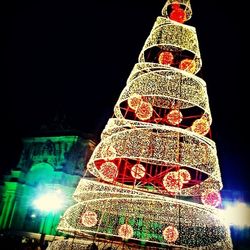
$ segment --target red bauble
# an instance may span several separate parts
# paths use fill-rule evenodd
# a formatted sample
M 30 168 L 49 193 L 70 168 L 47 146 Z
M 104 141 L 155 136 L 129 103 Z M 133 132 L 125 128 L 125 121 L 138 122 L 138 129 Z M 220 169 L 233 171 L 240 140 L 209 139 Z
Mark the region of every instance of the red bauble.
M 131 175 L 136 179 L 140 179 L 144 177 L 146 172 L 146 171 L 145 167 L 141 164 L 135 164 L 131 169 Z
M 123 238 L 126 239 L 128 239 L 132 237 L 134 232 L 133 233 L 133 229 L 132 226 L 131 226 L 127 224 L 124 224 L 120 226 L 118 230 L 118 235 Z
M 169 18 L 170 16 L 170 19 L 180 23 L 184 23 L 185 22 L 187 18 L 186 17 L 186 13 L 184 9 L 183 11 L 182 7 L 181 9 L 178 3 L 173 3 L 172 5 L 172 9 L 173 9 L 170 13 Z
M 184 59 L 180 62 L 179 67 L 179 69 L 184 70 L 190 73 L 194 73 L 196 69 L 196 64 L 194 60 L 190 59 Z
M 169 243 L 173 243 L 178 239 L 179 235 L 179 233 L 177 229 L 173 226 L 170 226 L 166 227 L 163 231 L 163 233 L 162 233 L 165 240 Z
M 163 51 L 159 54 L 158 61 L 161 64 L 167 65 L 171 65 L 173 63 L 174 57 L 172 53 L 167 51 Z
M 141 120 L 147 120 L 151 118 L 153 113 L 153 108 L 151 104 L 147 102 L 142 101 L 138 107 L 135 113 L 137 118 L 138 117 Z
M 219 192 L 213 189 L 208 189 L 210 190 L 206 190 L 203 194 L 202 192 L 201 200 L 204 205 L 213 206 L 211 207 L 216 207 L 220 205 L 221 203 L 221 197 Z
M 81 222 L 84 226 L 88 227 L 92 227 L 96 225 L 97 223 L 97 214 L 95 212 L 91 211 L 87 211 L 83 213 L 81 218 Z
M 188 170 L 184 169 L 180 169 L 178 172 L 178 175 L 179 173 L 181 180 L 182 178 L 182 183 L 187 183 L 191 180 L 191 176 Z
M 176 125 L 180 124 L 183 118 L 183 116 L 181 112 L 179 110 L 175 109 L 173 110 L 171 110 L 168 114 L 166 118 L 167 118 L 168 123 L 172 125 Z
M 168 192 L 173 193 L 179 192 L 180 190 L 183 186 L 183 180 L 180 175 L 175 171 L 173 171 L 166 174 L 163 179 L 163 185 L 166 189 Z
M 118 175 L 118 169 L 116 165 L 112 162 L 106 162 L 102 164 L 100 168 L 99 172 L 102 178 L 105 180 L 113 181 Z
M 141 96 L 137 94 L 135 94 L 131 95 L 128 99 L 128 105 L 131 109 L 136 110 L 142 101 L 142 97 Z
M 191 127 L 191 129 L 192 131 L 201 135 L 205 135 L 209 132 L 210 128 L 210 126 L 209 122 L 206 117 L 201 117 L 201 118 L 194 121 Z

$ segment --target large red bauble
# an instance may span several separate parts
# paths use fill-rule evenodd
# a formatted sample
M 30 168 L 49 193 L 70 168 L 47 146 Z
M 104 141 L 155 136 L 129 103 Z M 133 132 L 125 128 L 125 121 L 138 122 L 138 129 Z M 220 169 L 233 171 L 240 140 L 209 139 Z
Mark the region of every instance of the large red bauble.
M 179 233 L 177 229 L 173 226 L 170 226 L 166 227 L 163 231 L 163 233 L 162 233 L 165 240 L 169 243 L 173 243 L 178 239 L 179 235 Z
M 194 121 L 191 127 L 191 129 L 192 131 L 201 135 L 205 135 L 209 132 L 210 128 L 209 122 L 206 117 L 201 117 L 201 118 Z
M 175 109 L 173 110 L 172 110 L 168 113 L 166 118 L 167 118 L 168 123 L 172 125 L 176 125 L 180 124 L 183 118 L 183 116 L 181 112 L 179 110 Z
M 85 211 L 82 215 L 81 219 L 81 223 L 85 226 L 88 227 L 92 227 L 96 225 L 98 220 L 97 219 L 97 214 L 95 212 L 91 211 Z
M 174 57 L 172 53 L 167 51 L 163 51 L 159 54 L 158 61 L 159 63 L 165 65 L 171 65 L 173 63 Z
M 179 69 L 184 70 L 190 73 L 194 73 L 196 69 L 196 64 L 194 60 L 190 59 L 184 59 L 180 62 L 179 67 Z
M 177 5 L 175 4 L 173 4 L 172 8 L 173 10 L 171 11 L 169 16 L 171 20 L 173 20 L 180 23 L 184 23 L 185 22 L 187 18 L 186 19 L 186 14 L 185 10 L 184 10 Z
M 204 205 L 213 206 L 211 207 L 216 207 L 220 205 L 221 203 L 221 197 L 219 192 L 215 190 L 211 189 L 209 189 L 202 193 L 201 200 Z
M 133 233 L 133 229 L 132 226 L 131 226 L 127 224 L 124 224 L 120 226 L 118 230 L 118 235 L 123 238 L 126 239 L 128 239 L 132 237 L 134 232 Z
M 181 176 L 175 171 L 173 171 L 166 174 L 163 179 L 163 184 L 167 191 L 171 193 L 176 193 L 180 191 L 183 186 L 183 180 Z
M 112 162 L 106 162 L 102 164 L 100 168 L 99 172 L 102 178 L 105 180 L 113 181 L 118 175 L 118 169 L 116 165 Z
M 136 110 L 142 101 L 142 97 L 141 96 L 137 94 L 135 94 L 131 95 L 128 99 L 128 105 L 131 109 Z
M 135 112 L 136 116 L 137 117 L 141 120 L 147 120 L 151 118 L 153 113 L 153 108 L 151 104 L 147 102 L 142 101 L 138 107 Z
M 141 164 L 135 164 L 131 169 L 131 175 L 136 179 L 140 179 L 144 177 L 146 172 L 146 171 L 145 167 Z

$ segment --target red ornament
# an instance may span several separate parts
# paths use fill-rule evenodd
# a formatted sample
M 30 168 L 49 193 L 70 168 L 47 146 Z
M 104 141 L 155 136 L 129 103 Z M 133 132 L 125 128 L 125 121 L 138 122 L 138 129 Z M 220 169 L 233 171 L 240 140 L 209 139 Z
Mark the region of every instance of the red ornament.
M 88 227 L 92 227 L 96 225 L 97 223 L 97 214 L 95 212 L 91 211 L 87 211 L 82 214 L 81 222 L 84 226 Z
M 112 162 L 106 162 L 102 164 L 99 171 L 103 179 L 106 180 L 113 181 L 118 175 L 118 169 L 116 165 Z
M 194 121 L 191 127 L 191 129 L 192 131 L 201 135 L 205 135 L 209 132 L 210 128 L 209 122 L 208 121 L 206 117 L 201 117 L 201 118 Z
M 180 124 L 183 118 L 183 117 L 182 113 L 178 110 L 174 109 L 176 110 L 172 110 L 168 113 L 167 118 L 168 123 L 172 125 L 176 125 Z
M 142 97 L 141 96 L 137 94 L 135 94 L 131 95 L 128 99 L 128 105 L 131 109 L 136 110 L 142 101 Z
M 141 120 L 147 120 L 151 118 L 153 113 L 153 109 L 151 104 L 147 102 L 142 101 L 136 110 L 135 115 L 136 113 L 136 117 L 137 117 Z
M 184 59 L 180 62 L 179 67 L 179 69 L 184 70 L 190 73 L 194 73 L 196 69 L 196 64 L 194 60 L 190 59 Z
M 170 226 L 166 227 L 163 231 L 163 233 L 162 233 L 165 240 L 169 243 L 173 243 L 178 239 L 179 235 L 179 233 L 177 229 L 173 226 Z
M 146 171 L 145 167 L 141 164 L 135 164 L 131 169 L 131 175 L 136 179 L 140 179 L 144 177 L 146 172 Z
M 176 2 L 172 4 L 172 11 L 171 11 L 169 16 L 171 20 L 173 20 L 180 23 L 184 23 L 185 22 L 187 18 L 186 19 L 186 14 L 185 10 L 183 10 L 180 6 L 178 2 Z
M 159 54 L 158 61 L 161 64 L 167 65 L 171 65 L 173 63 L 174 57 L 172 53 L 167 51 L 163 51 Z
M 182 180 L 182 183 L 187 183 L 191 180 L 191 176 L 189 172 L 187 171 L 189 170 L 184 169 L 180 169 L 178 172 L 179 175 Z
M 126 239 L 128 239 L 132 237 L 133 235 L 133 230 L 132 226 L 131 226 L 127 224 L 124 224 L 120 226 L 118 230 L 118 235 L 123 238 Z
M 171 193 L 174 193 L 179 192 L 183 185 L 183 180 L 178 173 L 179 172 L 173 171 L 166 174 L 163 179 L 163 184 L 167 191 Z
M 204 205 L 213 206 L 211 207 L 216 207 L 220 205 L 221 203 L 221 197 L 219 192 L 215 190 L 211 189 L 208 189 L 210 190 L 206 190 L 203 194 L 202 192 L 201 200 Z

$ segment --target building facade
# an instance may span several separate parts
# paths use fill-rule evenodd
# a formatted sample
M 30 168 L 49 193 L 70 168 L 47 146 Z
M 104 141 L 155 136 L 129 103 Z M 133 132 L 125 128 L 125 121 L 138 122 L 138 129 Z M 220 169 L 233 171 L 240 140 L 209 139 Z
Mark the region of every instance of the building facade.
M 4 176 L 0 191 L 1 202 L 0 205 L 0 230 L 3 232 L 26 232 L 37 233 L 47 235 L 56 235 L 56 228 L 61 216 L 69 205 L 74 203 L 72 196 L 78 183 L 84 172 L 84 168 L 95 146 L 95 141 L 88 136 L 70 134 L 66 135 L 56 135 L 27 137 L 23 139 L 23 148 L 19 162 L 17 166 Z M 42 202 L 39 207 L 36 203 L 40 198 Z

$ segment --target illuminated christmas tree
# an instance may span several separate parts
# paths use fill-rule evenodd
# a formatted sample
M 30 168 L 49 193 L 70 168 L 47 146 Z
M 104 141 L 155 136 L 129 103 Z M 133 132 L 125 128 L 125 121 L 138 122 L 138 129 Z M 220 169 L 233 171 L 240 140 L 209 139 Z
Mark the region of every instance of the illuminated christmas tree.
M 76 237 L 76 241 L 54 241 L 50 249 L 86 249 L 85 242 L 93 242 L 92 249 L 138 249 L 143 247 L 147 249 L 232 249 L 232 244 L 229 229 L 225 224 L 222 216 L 220 191 L 222 187 L 222 183 L 215 142 L 211 138 L 210 128 L 212 121 L 205 81 L 196 75 L 200 70 L 202 64 L 196 32 L 195 28 L 184 23 L 191 18 L 192 12 L 189 0 L 168 0 L 162 10 L 162 16 L 158 17 L 149 35 L 139 56 L 139 62 L 135 65 L 119 98 L 114 108 L 114 117 L 110 119 L 102 133 L 100 142 L 95 149 L 87 166 L 87 173 L 81 180 L 74 194 L 77 203 L 66 211 L 58 227 L 59 230 Z

